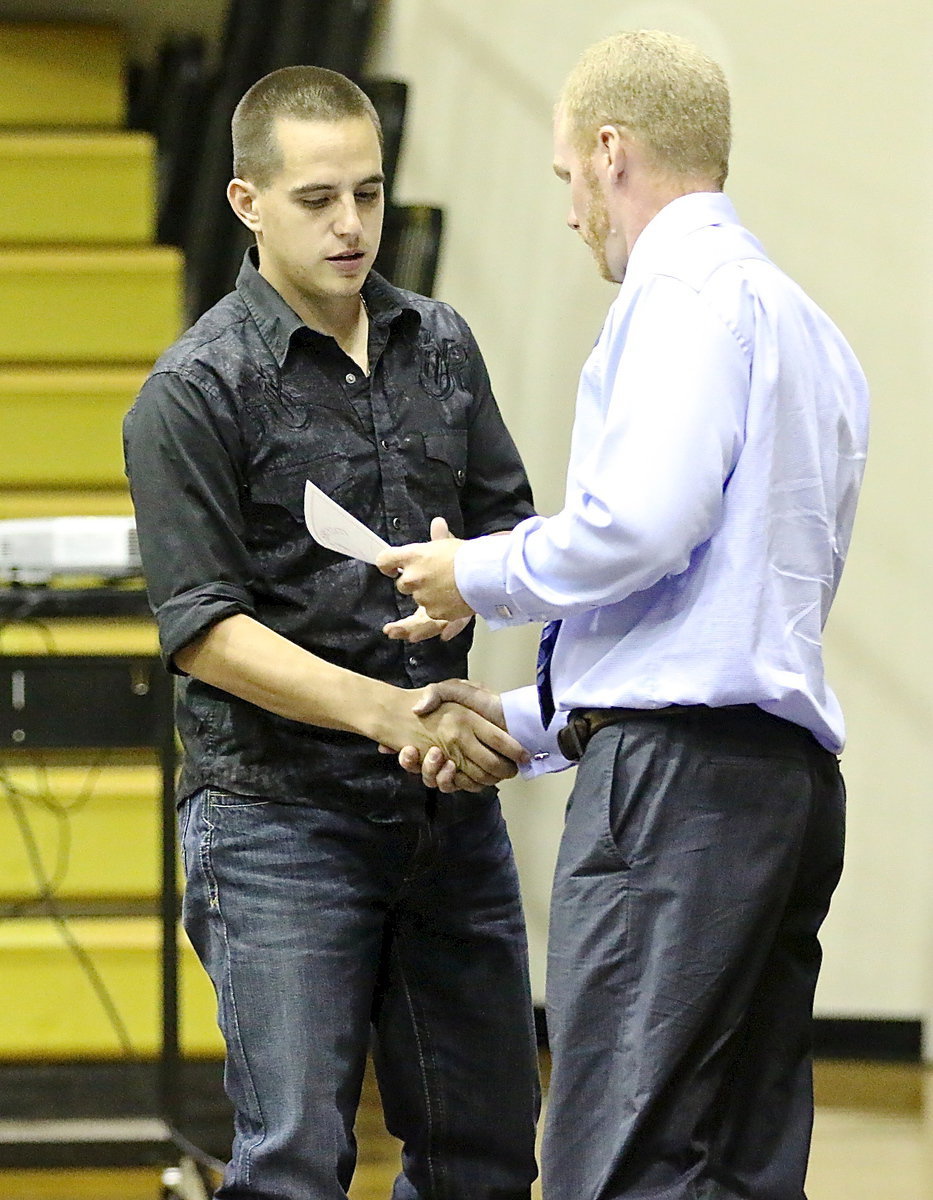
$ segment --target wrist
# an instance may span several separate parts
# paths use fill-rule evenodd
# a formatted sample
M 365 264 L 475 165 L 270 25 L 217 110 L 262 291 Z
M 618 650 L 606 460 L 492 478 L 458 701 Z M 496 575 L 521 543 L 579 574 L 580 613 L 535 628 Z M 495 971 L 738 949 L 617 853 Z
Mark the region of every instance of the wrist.
M 354 731 L 380 744 L 400 750 L 399 732 L 401 724 L 418 694 L 381 681 L 365 679 L 367 686 L 360 689 L 360 696 L 349 710 L 350 717 L 357 716 L 352 726 Z

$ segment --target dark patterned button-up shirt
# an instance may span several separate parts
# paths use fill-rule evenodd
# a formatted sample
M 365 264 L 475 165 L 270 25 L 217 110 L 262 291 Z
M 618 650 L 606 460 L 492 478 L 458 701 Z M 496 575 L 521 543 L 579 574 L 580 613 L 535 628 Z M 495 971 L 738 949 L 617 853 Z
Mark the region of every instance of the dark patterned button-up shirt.
M 531 494 L 519 456 L 500 416 L 479 351 L 466 323 L 449 305 L 394 288 L 372 273 L 362 291 L 370 316 L 369 377 L 328 337 L 307 328 L 246 256 L 235 291 L 219 302 L 159 359 L 124 424 L 126 458 L 146 579 L 165 660 L 216 622 L 236 613 L 248 614 L 304 648 L 342 667 L 407 688 L 466 674 L 471 628 L 448 643 L 435 639 L 412 646 L 385 638 L 381 626 L 411 612 L 414 604 L 373 567 L 315 544 L 303 523 L 303 491 L 308 478 L 392 545 L 427 540 L 431 517 L 443 516 L 455 535 L 469 537 L 509 529 L 533 511 Z M 180 797 L 204 785 L 291 802 L 351 809 L 387 821 L 425 808 L 425 789 L 366 738 L 282 718 L 191 677 L 179 679 L 176 716 L 185 751 Z

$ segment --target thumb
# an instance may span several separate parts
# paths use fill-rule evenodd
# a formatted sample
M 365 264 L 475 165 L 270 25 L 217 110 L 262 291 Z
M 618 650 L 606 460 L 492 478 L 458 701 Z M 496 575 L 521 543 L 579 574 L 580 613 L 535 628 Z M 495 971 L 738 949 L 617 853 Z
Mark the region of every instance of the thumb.
M 431 540 L 443 540 L 450 537 L 449 527 L 446 521 L 443 517 L 435 517 L 431 519 L 430 532 Z
M 467 707 L 473 707 L 469 702 L 477 690 L 474 685 L 465 680 L 450 679 L 427 685 L 422 696 L 412 707 L 412 712 L 420 716 L 427 715 L 436 710 L 442 703 L 447 702 L 459 703 Z
M 430 684 L 425 687 L 422 695 L 412 707 L 412 711 L 415 715 L 424 716 L 433 712 L 440 706 L 444 699 L 437 684 Z
M 395 577 L 401 574 L 403 565 L 401 552 L 406 548 L 403 547 L 389 547 L 377 556 L 375 565 L 380 572 L 390 577 Z

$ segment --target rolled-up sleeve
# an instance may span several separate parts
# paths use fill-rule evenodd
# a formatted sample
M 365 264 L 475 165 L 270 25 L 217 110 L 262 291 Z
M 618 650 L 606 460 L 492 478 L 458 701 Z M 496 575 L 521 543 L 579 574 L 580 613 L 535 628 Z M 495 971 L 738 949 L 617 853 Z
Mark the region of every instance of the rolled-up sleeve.
M 240 440 L 237 425 L 220 395 L 212 395 L 205 385 L 175 372 L 154 373 L 146 382 L 124 422 L 124 452 L 149 600 L 158 626 L 162 656 L 171 669 L 173 654 L 220 620 L 238 613 L 252 614 L 253 567 L 244 542 L 241 502 L 242 478 Z

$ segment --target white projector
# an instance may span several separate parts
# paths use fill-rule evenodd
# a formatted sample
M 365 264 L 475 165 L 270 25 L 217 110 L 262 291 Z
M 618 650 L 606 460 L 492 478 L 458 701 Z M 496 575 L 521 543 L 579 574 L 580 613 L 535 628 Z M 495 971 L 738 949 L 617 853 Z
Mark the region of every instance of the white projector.
M 130 577 L 142 573 L 134 518 L 121 516 L 75 516 L 0 520 L 0 582 L 29 584 L 44 583 L 63 576 L 90 576 L 110 579 Z

